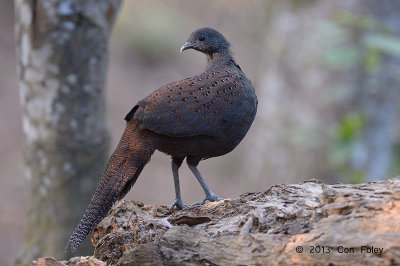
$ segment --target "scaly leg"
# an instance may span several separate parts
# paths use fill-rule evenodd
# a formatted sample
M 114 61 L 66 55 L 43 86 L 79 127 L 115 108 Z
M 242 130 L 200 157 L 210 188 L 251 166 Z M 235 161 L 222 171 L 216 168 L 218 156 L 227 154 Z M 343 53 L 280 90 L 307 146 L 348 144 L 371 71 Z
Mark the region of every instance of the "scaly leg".
M 172 157 L 171 163 L 173 176 L 174 180 L 174 184 L 176 197 L 176 201 L 174 203 L 171 207 L 172 210 L 175 206 L 179 209 L 183 209 L 185 206 L 182 201 L 180 189 L 179 176 L 178 170 L 181 165 L 183 161 L 183 159 L 181 158 Z
M 184 205 L 182 201 L 180 189 L 179 176 L 178 170 L 181 165 L 184 159 L 173 157 L 171 162 L 174 181 L 175 191 L 176 196 L 176 200 L 172 206 L 169 208 L 172 209 L 175 207 L 177 207 L 179 209 L 183 209 L 187 207 L 198 206 L 202 204 L 203 203 L 196 203 L 189 205 Z
M 194 165 L 188 162 L 188 166 L 189 168 L 195 176 L 202 187 L 206 195 L 206 197 L 202 203 L 203 204 L 207 201 L 205 200 L 214 201 L 218 201 L 223 200 L 222 198 L 218 198 L 210 189 L 202 177 L 196 165 Z

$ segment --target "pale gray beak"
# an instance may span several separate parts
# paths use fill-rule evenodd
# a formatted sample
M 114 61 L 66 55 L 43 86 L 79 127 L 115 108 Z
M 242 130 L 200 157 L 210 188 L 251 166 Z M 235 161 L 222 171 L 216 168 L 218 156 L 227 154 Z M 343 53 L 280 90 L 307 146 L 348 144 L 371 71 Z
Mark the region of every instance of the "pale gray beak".
M 182 51 L 193 48 L 193 45 L 189 42 L 185 42 L 182 47 L 181 46 L 180 52 L 184 52 Z

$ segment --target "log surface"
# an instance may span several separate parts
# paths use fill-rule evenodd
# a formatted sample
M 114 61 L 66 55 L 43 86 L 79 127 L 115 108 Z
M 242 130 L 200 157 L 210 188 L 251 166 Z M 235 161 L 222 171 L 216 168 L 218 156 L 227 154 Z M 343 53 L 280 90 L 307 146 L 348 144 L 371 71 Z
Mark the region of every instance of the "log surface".
M 325 185 L 313 179 L 300 184 L 276 185 L 263 192 L 247 193 L 236 198 L 171 212 L 167 206 L 147 206 L 139 202 L 121 201 L 98 226 L 93 234 L 92 241 L 95 246 L 95 258 L 108 264 L 119 265 L 141 265 L 145 264 L 162 265 L 286 265 L 326 265 L 330 263 L 337 265 L 400 265 L 400 177 L 384 181 L 356 185 L 346 184 Z M 50 258 L 44 258 L 34 261 L 33 265 L 41 265 Z M 65 261 L 58 265 L 78 265 Z M 102 265 L 93 261 L 89 265 Z

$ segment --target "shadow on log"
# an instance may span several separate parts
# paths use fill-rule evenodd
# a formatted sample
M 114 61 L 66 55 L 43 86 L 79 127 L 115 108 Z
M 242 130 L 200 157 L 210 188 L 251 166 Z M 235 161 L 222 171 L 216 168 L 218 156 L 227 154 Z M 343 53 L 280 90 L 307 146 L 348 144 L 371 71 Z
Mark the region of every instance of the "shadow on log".
M 268 265 L 272 264 L 309 265 L 343 264 L 350 265 L 400 265 L 400 176 L 391 180 L 356 185 L 344 184 L 326 185 L 312 179 L 301 184 L 273 186 L 264 192 L 250 193 L 245 194 L 236 199 L 230 199 L 190 208 L 180 211 L 171 211 L 165 206 L 147 206 L 139 202 L 121 201 L 97 227 L 92 237 L 92 241 L 95 247 L 94 257 L 77 257 L 68 262 L 59 262 L 50 258 L 37 259 L 32 265 L 106 265 L 102 262 L 114 265 L 141 265 L 145 264 L 158 265 Z

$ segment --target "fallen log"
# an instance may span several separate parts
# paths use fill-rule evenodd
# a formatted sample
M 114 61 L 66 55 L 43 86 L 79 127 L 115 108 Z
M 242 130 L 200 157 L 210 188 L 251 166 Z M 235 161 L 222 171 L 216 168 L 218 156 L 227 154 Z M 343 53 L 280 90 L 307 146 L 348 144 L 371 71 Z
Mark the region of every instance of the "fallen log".
M 400 177 L 389 180 L 362 184 L 339 184 L 327 185 L 315 180 L 310 180 L 300 184 L 290 184 L 276 185 L 263 192 L 245 193 L 238 198 L 209 203 L 203 206 L 192 207 L 182 210 L 171 210 L 166 206 L 147 206 L 140 202 L 122 201 L 111 210 L 109 214 L 96 228 L 92 237 L 95 250 L 93 258 L 81 257 L 68 262 L 64 261 L 53 265 L 78 265 L 79 259 L 85 259 L 80 265 L 104 265 L 101 261 L 114 265 L 258 265 L 329 265 L 400 265 Z M 42 265 L 55 259 L 44 258 L 34 261 L 32 265 Z

